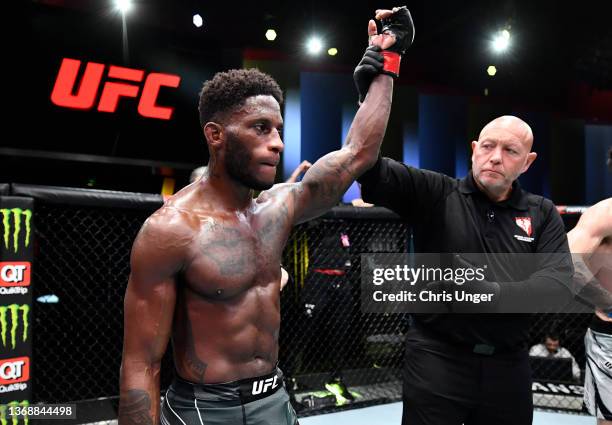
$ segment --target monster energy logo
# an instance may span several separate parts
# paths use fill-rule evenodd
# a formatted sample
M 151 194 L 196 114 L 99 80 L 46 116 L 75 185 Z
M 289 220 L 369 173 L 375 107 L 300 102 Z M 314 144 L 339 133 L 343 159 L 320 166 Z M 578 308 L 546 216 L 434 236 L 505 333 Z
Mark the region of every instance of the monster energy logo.
M 16 304 L 12 304 L 7 306 L 0 306 L 0 335 L 3 347 L 7 347 L 7 333 L 9 333 L 10 339 L 10 344 L 13 350 L 16 346 L 17 335 L 19 320 L 19 313 L 21 310 L 21 316 L 23 323 L 22 335 L 21 339 L 24 343 L 27 339 L 28 323 L 28 318 L 30 307 L 26 304 L 20 305 Z M 10 312 L 11 323 L 10 330 L 8 324 L 8 314 Z
M 32 211 L 28 209 L 15 208 L 7 209 L 0 209 L 4 231 L 3 236 L 5 248 L 9 251 L 11 235 L 11 216 L 13 221 L 12 238 L 12 244 L 15 254 L 19 248 L 19 237 L 22 227 L 22 217 L 24 217 L 25 233 L 25 247 L 29 246 L 31 230 L 31 225 Z
M 0 425 L 9 425 L 9 418 L 11 421 L 11 425 L 18 425 L 19 421 L 19 416 L 9 416 L 9 408 L 13 407 L 14 408 L 16 407 L 27 408 L 30 404 L 28 400 L 21 401 L 13 401 L 5 405 L 0 405 Z M 29 425 L 29 419 L 27 415 L 26 416 L 22 416 L 24 425 Z

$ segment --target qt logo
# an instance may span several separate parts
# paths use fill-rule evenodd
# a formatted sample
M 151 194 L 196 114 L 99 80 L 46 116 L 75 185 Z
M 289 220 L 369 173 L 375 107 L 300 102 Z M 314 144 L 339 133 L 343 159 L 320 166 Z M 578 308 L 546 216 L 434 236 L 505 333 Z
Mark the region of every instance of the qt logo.
M 169 120 L 173 113 L 173 107 L 157 106 L 156 101 L 161 87 L 168 87 L 177 88 L 180 82 L 180 77 L 175 75 L 159 73 L 150 73 L 145 77 L 145 71 L 110 65 L 106 77 L 122 81 L 104 81 L 102 90 L 97 108 L 99 112 L 115 112 L 119 101 L 121 97 L 139 98 L 138 113 L 144 117 Z M 77 77 L 82 62 L 78 60 L 63 58 L 50 99 L 56 106 L 85 110 L 93 108 L 106 66 L 103 64 L 91 62 L 87 63 L 79 85 L 77 82 Z M 140 83 L 145 80 L 141 90 Z
M 19 358 L 13 358 L 0 361 L 0 384 L 6 385 L 7 384 L 12 384 L 22 382 L 29 380 L 29 357 L 21 357 Z
M 26 286 L 30 285 L 30 262 L 0 262 L 0 286 Z

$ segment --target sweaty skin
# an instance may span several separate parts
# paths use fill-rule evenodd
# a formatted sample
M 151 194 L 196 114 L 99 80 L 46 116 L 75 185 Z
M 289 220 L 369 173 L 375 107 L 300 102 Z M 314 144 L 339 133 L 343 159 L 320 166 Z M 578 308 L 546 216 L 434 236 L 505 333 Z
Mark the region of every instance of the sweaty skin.
M 260 95 L 247 98 L 243 106 L 233 111 L 225 126 L 207 122 L 204 129 L 211 152 L 208 174 L 170 198 L 163 207 L 148 218 L 135 241 L 131 256 L 131 272 L 125 298 L 125 326 L 119 418 L 120 425 L 159 423 L 159 379 L 161 359 L 171 338 L 177 374 L 184 379 L 196 383 L 220 383 L 258 376 L 271 372 L 277 364 L 280 317 L 279 289 L 281 278 L 280 264 L 282 251 L 293 226 L 318 216 L 334 206 L 355 179 L 373 165 L 377 159 L 390 111 L 393 83 L 388 75 L 378 75 L 373 81 L 366 98 L 355 116 L 344 147 L 317 160 L 299 183 L 275 185 L 254 200 L 252 187 L 243 182 L 250 179 L 257 185 L 272 185 L 283 145 L 279 135 L 282 122 L 279 103 L 271 96 Z M 228 139 L 236 143 L 230 152 Z
M 612 198 L 608 198 L 594 205 L 586 210 L 575 227 L 567 235 L 571 253 L 581 255 L 590 272 L 597 279 L 597 284 L 612 294 Z M 595 314 L 604 321 L 612 321 L 603 311 L 597 309 Z M 594 299 L 592 304 L 598 304 Z

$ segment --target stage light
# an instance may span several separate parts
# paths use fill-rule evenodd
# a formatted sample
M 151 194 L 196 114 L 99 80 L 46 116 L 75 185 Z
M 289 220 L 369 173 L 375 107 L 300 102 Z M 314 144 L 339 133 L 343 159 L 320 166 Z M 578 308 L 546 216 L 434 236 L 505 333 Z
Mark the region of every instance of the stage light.
M 316 36 L 312 36 L 308 41 L 306 46 L 309 53 L 313 55 L 315 55 L 319 54 L 323 47 L 323 44 L 320 38 Z
M 203 19 L 200 14 L 197 14 L 193 15 L 193 24 L 198 28 L 202 27 L 203 25 Z
M 491 43 L 493 51 L 497 53 L 501 53 L 507 50 L 510 44 L 510 34 L 508 30 L 504 29 L 496 34 Z
M 492 77 L 496 74 L 497 70 L 495 66 L 491 65 L 487 67 L 487 74 Z
M 125 14 L 129 12 L 133 7 L 132 1 L 130 0 L 115 0 L 115 5 L 118 10 L 123 14 Z
M 327 54 L 331 56 L 334 56 L 338 54 L 338 49 L 334 47 L 328 49 Z
M 265 34 L 266 39 L 269 41 L 273 41 L 276 39 L 277 35 L 276 31 L 273 29 L 268 29 Z

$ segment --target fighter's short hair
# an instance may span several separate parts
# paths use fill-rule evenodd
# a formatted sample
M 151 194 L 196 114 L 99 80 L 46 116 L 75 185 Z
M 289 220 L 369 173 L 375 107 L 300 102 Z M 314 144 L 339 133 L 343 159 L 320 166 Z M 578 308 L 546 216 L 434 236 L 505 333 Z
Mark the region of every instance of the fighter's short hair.
M 205 83 L 200 93 L 199 106 L 200 122 L 202 126 L 212 120 L 220 120 L 219 113 L 228 112 L 234 108 L 242 105 L 248 97 L 259 95 L 272 95 L 281 105 L 283 101 L 282 92 L 278 84 L 271 76 L 253 68 L 251 69 L 233 69 L 228 71 L 215 74 L 213 78 Z

